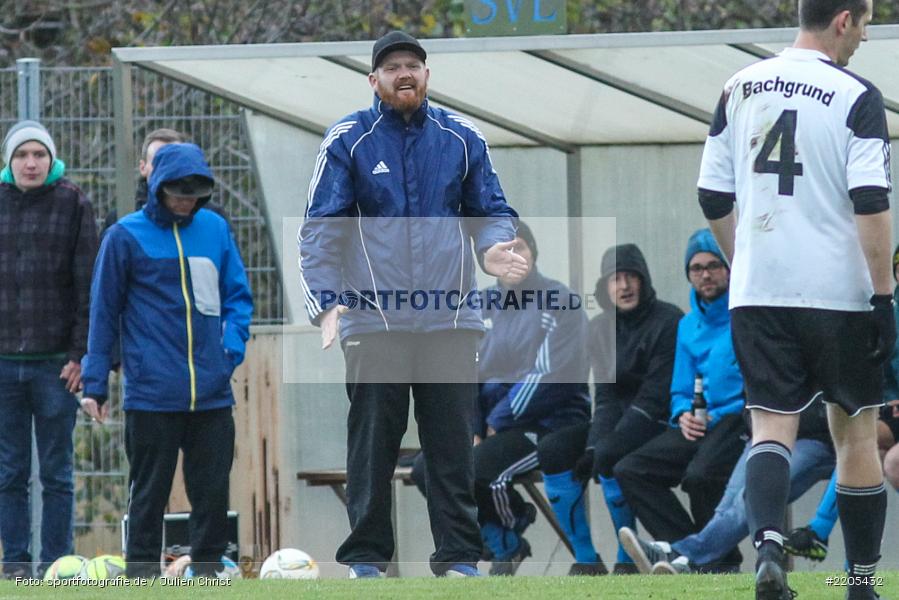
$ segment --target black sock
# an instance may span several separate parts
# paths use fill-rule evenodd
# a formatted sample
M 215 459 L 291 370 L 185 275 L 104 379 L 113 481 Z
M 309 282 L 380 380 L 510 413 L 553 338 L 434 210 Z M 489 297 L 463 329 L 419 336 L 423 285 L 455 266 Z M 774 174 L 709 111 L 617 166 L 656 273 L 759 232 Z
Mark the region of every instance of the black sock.
M 858 488 L 845 486 L 838 483 L 836 487 L 838 512 L 843 532 L 846 556 L 849 567 L 849 576 L 860 578 L 870 578 L 874 576 L 876 564 L 880 557 L 880 547 L 884 531 L 887 503 L 887 494 L 883 483 L 877 486 Z
M 746 468 L 745 502 L 749 529 L 757 549 L 765 542 L 771 542 L 782 548 L 783 542 L 783 532 L 785 525 L 785 515 L 790 485 L 789 471 L 791 452 L 786 446 L 774 441 L 764 441 L 754 444 L 747 459 Z

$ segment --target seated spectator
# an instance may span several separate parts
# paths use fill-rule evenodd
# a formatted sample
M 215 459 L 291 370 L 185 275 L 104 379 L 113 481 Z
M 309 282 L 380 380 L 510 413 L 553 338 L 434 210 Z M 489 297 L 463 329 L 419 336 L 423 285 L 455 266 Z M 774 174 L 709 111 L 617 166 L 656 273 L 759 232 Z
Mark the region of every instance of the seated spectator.
M 895 490 L 899 492 L 899 399 L 894 399 L 882 408 L 878 425 L 878 442 L 882 460 L 885 478 Z
M 654 539 L 678 540 L 700 530 L 712 517 L 736 462 L 743 450 L 747 432 L 741 413 L 744 404 L 743 381 L 736 359 L 731 339 L 728 305 L 729 271 L 725 260 L 710 231 L 703 228 L 692 235 L 688 243 L 685 259 L 685 272 L 691 284 L 691 311 L 679 322 L 671 391 L 670 428 L 618 462 L 613 471 L 636 515 Z M 691 407 L 696 377 L 701 378 L 703 394 L 707 403 L 708 420 L 692 414 Z M 690 513 L 686 511 L 672 491 L 677 484 L 689 495 Z M 725 562 L 738 564 L 741 560 L 736 551 Z
M 539 468 L 536 448 L 539 439 L 550 432 L 589 421 L 588 363 L 585 350 L 587 322 L 584 310 L 553 310 L 531 302 L 516 309 L 487 302 L 483 312 L 487 330 L 479 349 L 479 390 L 474 442 L 475 492 L 483 541 L 492 560 L 490 575 L 513 575 L 532 550 L 522 533 L 535 520 L 536 508 L 525 502 L 511 486 L 513 477 Z M 512 294 L 523 300 L 525 293 L 556 291 L 561 305 L 567 305 L 571 293 L 563 284 L 543 276 L 536 267 L 537 249 L 535 238 L 527 225 L 520 222 L 514 250 L 528 261 L 530 271 L 524 278 L 500 277 L 497 286 L 484 291 L 485 298 L 498 291 L 505 298 Z M 420 454 L 413 468 L 413 475 L 421 490 L 427 465 Z
M 545 491 L 575 551 L 575 561 L 570 570 L 571 575 L 598 575 L 608 572 L 593 545 L 583 505 L 584 487 L 591 476 L 599 479 L 615 529 L 635 526 L 633 514 L 623 497 L 612 471 L 618 460 L 666 429 L 670 388 L 678 321 L 684 313 L 675 306 L 657 299 L 646 261 L 637 245 L 625 244 L 607 250 L 602 258 L 601 273 L 595 289 L 595 298 L 604 312 L 591 320 L 588 335 L 588 347 L 595 380 L 595 408 L 592 425 L 584 423 L 565 428 L 544 437 L 538 444 L 538 456 L 544 475 Z M 620 574 L 636 572 L 633 563 L 620 547 L 614 571 Z
M 899 491 L 899 402 L 899 342 L 897 342 L 889 362 L 884 368 L 884 392 L 886 405 L 882 408 L 878 425 L 878 443 L 883 464 L 884 475 L 893 488 Z M 897 246 L 893 255 L 894 280 L 899 281 L 899 246 Z M 894 312 L 899 318 L 899 307 L 896 303 L 899 298 L 899 284 L 894 290 Z
M 881 409 L 877 426 L 877 438 L 885 479 L 899 492 L 899 341 L 889 361 L 884 367 L 884 400 L 886 404 Z M 828 551 L 829 537 L 838 519 L 836 499 L 836 477 L 834 476 L 820 501 L 814 518 L 808 525 L 791 530 L 784 540 L 784 550 L 789 554 L 803 557 L 816 561 L 823 561 Z M 899 281 L 899 245 L 893 253 L 894 280 Z M 894 301 L 899 299 L 899 284 L 894 291 Z M 899 317 L 899 306 L 894 305 L 894 311 Z
M 744 498 L 746 461 L 752 444 L 747 441 L 745 449 L 733 471 L 722 498 L 712 518 L 701 531 L 674 542 L 647 540 L 639 537 L 629 528 L 622 529 L 619 534 L 622 543 L 642 571 L 657 574 L 680 574 L 719 568 L 728 555 L 749 533 Z M 832 475 L 835 465 L 835 455 L 827 424 L 826 409 L 823 401 L 817 400 L 812 406 L 801 413 L 799 430 L 790 465 L 790 502 L 800 497 L 817 482 Z M 726 565 L 736 570 L 740 565 Z

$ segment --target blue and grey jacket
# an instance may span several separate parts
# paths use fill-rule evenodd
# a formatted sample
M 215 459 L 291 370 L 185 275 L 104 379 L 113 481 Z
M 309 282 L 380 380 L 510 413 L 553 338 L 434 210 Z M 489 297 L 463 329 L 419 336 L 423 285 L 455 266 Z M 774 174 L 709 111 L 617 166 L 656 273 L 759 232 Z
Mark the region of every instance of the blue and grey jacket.
M 576 296 L 562 283 L 542 276 L 535 267 L 527 278 L 513 290 L 493 286 L 483 292 L 488 299 L 494 291 L 508 299 L 510 292 L 521 306 L 517 309 L 506 303 L 486 303 L 484 315 L 488 330 L 479 348 L 479 377 L 478 420 L 474 430 L 484 436 L 487 424 L 498 432 L 515 426 L 538 430 L 555 430 L 568 425 L 586 422 L 590 417 L 590 401 L 588 385 L 589 362 L 586 350 L 587 321 L 580 297 Z M 548 291 L 555 291 L 560 299 L 556 308 L 534 302 L 524 306 L 525 292 L 543 292 L 545 298 Z
M 142 210 L 126 216 L 107 231 L 96 262 L 91 291 L 91 321 L 87 354 L 83 363 L 84 395 L 105 400 L 112 348 L 121 331 L 125 386 L 124 409 L 162 412 L 208 410 L 233 405 L 230 379 L 233 370 L 243 360 L 252 310 L 252 300 L 242 260 L 225 220 L 211 211 L 201 208 L 188 217 L 176 217 L 159 201 L 163 183 L 196 174 L 213 179 L 200 149 L 192 144 L 170 144 L 160 149 L 154 159 L 154 169 L 150 177 L 148 202 Z
M 695 375 L 701 375 L 710 419 L 708 427 L 713 428 L 723 415 L 740 413 L 745 403 L 743 378 L 738 365 L 732 342 L 728 305 L 729 293 L 724 294 L 710 303 L 700 300 L 695 290 L 691 289 L 691 312 L 684 316 L 679 322 L 671 389 L 671 413 L 670 424 L 676 427 L 681 413 L 691 410 Z
M 335 305 L 340 295 L 358 298 L 359 305 L 341 317 L 341 339 L 354 334 L 388 331 L 421 332 L 451 329 L 483 329 L 477 303 L 464 301 L 476 291 L 475 258 L 470 241 L 473 237 L 479 257 L 494 244 L 515 239 L 515 212 L 506 202 L 481 132 L 467 119 L 424 102 L 408 122 L 376 96 L 373 107 L 348 116 L 329 129 L 321 145 L 309 189 L 305 220 L 299 231 L 301 284 L 310 321 L 317 326 L 323 312 Z M 411 310 L 408 304 L 397 306 L 397 294 L 418 292 L 443 295 L 442 309 L 434 309 L 433 295 L 430 310 Z

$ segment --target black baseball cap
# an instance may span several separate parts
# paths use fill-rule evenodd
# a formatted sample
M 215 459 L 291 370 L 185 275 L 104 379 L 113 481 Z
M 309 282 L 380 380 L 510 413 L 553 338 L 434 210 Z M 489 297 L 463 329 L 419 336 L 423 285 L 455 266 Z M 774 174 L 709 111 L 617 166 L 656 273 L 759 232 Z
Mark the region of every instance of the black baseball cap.
M 427 55 L 424 49 L 416 39 L 403 31 L 395 30 L 386 34 L 376 41 L 373 47 L 372 56 L 372 72 L 374 72 L 383 60 L 389 53 L 400 50 L 407 50 L 412 52 L 418 56 L 423 62 L 426 61 Z
M 201 198 L 211 196 L 213 188 L 213 180 L 201 175 L 191 175 L 163 183 L 162 188 L 165 193 L 174 196 Z

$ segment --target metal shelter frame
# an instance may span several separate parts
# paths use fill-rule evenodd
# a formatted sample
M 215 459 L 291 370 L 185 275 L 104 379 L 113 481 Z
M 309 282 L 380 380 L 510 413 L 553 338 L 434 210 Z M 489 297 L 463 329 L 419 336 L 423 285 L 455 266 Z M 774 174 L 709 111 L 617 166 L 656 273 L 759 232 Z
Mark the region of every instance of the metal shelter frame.
M 429 100 L 467 116 L 479 126 L 493 147 L 549 147 L 567 154 L 568 217 L 582 217 L 580 148 L 585 146 L 633 144 L 702 143 L 712 118 L 712 109 L 726 78 L 747 64 L 772 55 L 795 39 L 797 28 L 761 29 L 421 40 L 434 71 L 429 86 Z M 113 50 L 116 165 L 132 165 L 134 156 L 131 86 L 132 67 L 144 68 L 226 98 L 253 111 L 319 135 L 344 114 L 358 108 L 370 92 L 359 78 L 369 72 L 370 41 L 141 48 L 117 48 Z M 899 79 L 885 78 L 899 60 L 899 25 L 868 26 L 868 40 L 853 57 L 852 70 L 873 80 L 883 92 L 892 137 L 899 137 Z M 569 246 L 571 285 L 580 286 L 582 232 L 571 231 Z M 134 182 L 130 169 L 117 169 L 118 202 L 125 204 L 133 195 Z M 128 213 L 124 204 L 118 214 Z

